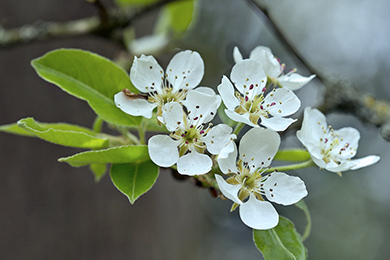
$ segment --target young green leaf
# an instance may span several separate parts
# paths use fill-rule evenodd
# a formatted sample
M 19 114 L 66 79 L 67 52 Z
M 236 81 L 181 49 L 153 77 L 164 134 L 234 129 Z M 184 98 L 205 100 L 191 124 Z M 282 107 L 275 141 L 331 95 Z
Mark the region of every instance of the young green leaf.
M 195 0 L 190 0 L 188 1 L 179 1 L 170 3 L 164 6 L 160 13 L 159 19 L 156 24 L 155 31 L 156 34 L 169 33 L 169 32 L 180 33 L 178 34 L 185 32 L 193 19 L 194 4 Z
M 135 146 L 129 145 L 127 146 L 122 146 L 104 149 L 102 150 L 95 150 L 79 153 L 72 156 L 67 157 L 58 159 L 61 162 L 68 162 L 71 166 L 78 167 L 96 163 L 140 163 L 149 160 L 148 147 L 145 145 L 141 145 Z
M 292 222 L 286 218 L 280 216 L 279 223 L 275 228 L 267 230 L 253 230 L 253 237 L 255 244 L 264 256 L 265 260 L 307 260 L 307 251 L 302 242 L 302 238 L 301 237 L 296 230 Z
M 116 0 L 115 2 L 120 6 L 139 6 L 148 5 L 158 1 L 160 0 Z
M 105 174 L 107 170 L 107 164 L 101 163 L 94 163 L 89 165 L 90 170 L 91 170 L 95 177 L 95 182 L 99 182 L 100 180 Z
M 13 123 L 15 124 L 9 124 L 0 126 L 0 131 L 13 134 L 25 136 L 31 137 L 35 137 L 35 135 L 25 130 L 17 125 L 17 123 Z
M 71 49 L 60 49 L 48 53 L 41 57 L 33 60 L 31 63 L 35 70 L 43 79 L 56 85 L 66 92 L 87 102 L 99 117 L 108 122 L 113 124 L 129 126 L 134 125 L 139 125 L 141 117 L 133 117 L 128 115 L 115 106 L 114 101 L 114 95 L 125 88 L 137 93 L 137 89 L 132 85 L 126 72 L 111 61 L 98 55 L 86 51 Z
M 286 161 L 297 162 L 306 161 L 310 159 L 311 158 L 309 153 L 304 149 L 298 149 L 294 148 L 296 149 L 287 149 L 279 150 L 276 154 L 274 158 L 274 160 Z
M 307 226 L 306 227 L 303 235 L 302 236 L 302 240 L 305 241 L 308 237 L 310 235 L 311 229 L 311 218 L 309 210 L 306 204 L 303 199 L 298 202 L 294 204 L 297 207 L 303 211 L 306 217 L 307 222 Z
M 127 196 L 132 205 L 140 196 L 148 191 L 154 184 L 158 176 L 159 172 L 159 167 L 152 162 L 151 160 L 147 160 L 139 163 L 138 162 L 122 164 L 112 164 L 110 173 L 111 179 L 116 188 L 120 191 Z
M 97 137 L 94 132 L 86 128 L 74 125 L 67 124 L 61 123 L 40 123 L 36 121 L 32 118 L 24 118 L 26 119 L 19 120 L 17 124 L 19 127 L 32 135 L 53 143 L 65 146 L 81 148 L 98 149 L 109 147 L 109 143 L 108 139 L 104 138 Z

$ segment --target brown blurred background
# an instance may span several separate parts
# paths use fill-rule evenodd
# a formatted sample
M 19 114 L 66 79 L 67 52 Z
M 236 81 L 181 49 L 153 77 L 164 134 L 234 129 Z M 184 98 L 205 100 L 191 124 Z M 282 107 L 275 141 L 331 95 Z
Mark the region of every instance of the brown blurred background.
M 195 187 L 188 181 L 180 182 L 172 178 L 169 171 L 162 171 L 153 189 L 132 205 L 112 184 L 108 175 L 97 184 L 87 167 L 77 169 L 57 162 L 57 158 L 77 153 L 77 149 L 59 147 L 37 139 L 0 133 L 0 253 L 1 259 L 212 259 L 262 259 L 252 242 L 251 231 L 238 219 L 237 212 L 229 213 L 230 202 L 212 199 L 207 192 Z M 387 245 L 390 240 L 390 206 L 389 145 L 381 139 L 376 128 L 362 124 L 352 116 L 330 115 L 328 120 L 335 129 L 350 125 L 359 129 L 362 135 L 357 158 L 375 153 L 383 157 L 379 164 L 365 169 L 345 173 L 342 178 L 328 172 L 311 169 L 289 173 L 299 176 L 305 181 L 309 191 L 307 202 L 312 214 L 313 225 L 312 234 L 305 243 L 309 251 L 309 259 L 387 259 L 390 249 Z M 383 99 L 390 100 L 389 78 L 390 42 L 389 4 L 386 0 L 364 1 L 286 1 L 269 2 L 270 11 L 287 35 L 314 66 L 327 72 L 336 73 L 348 78 L 359 87 Z M 78 48 L 91 51 L 112 59 L 122 50 L 120 46 L 102 38 L 88 36 L 72 39 L 61 39 L 32 43 L 9 48 L 0 48 L 0 125 L 12 123 L 29 115 L 42 122 L 65 122 L 90 127 L 94 120 L 94 114 L 85 102 L 68 95 L 55 86 L 40 79 L 29 64 L 31 60 L 57 48 Z M 205 0 L 199 2 L 199 15 L 190 34 L 177 45 L 199 51 L 205 60 L 206 74 L 202 84 L 214 87 L 220 82 L 222 74 L 228 74 L 232 64 L 232 49 L 237 44 L 246 55 L 257 45 L 269 45 L 289 68 L 297 66 L 302 74 L 309 75 L 273 37 L 261 20 L 244 1 Z M 81 0 L 60 0 L 20 1 L 2 0 L 0 4 L 0 22 L 7 29 L 40 21 L 65 21 L 97 14 L 96 8 Z M 297 92 L 304 106 L 317 104 L 323 90 L 319 83 L 314 82 Z M 280 213 L 293 219 L 301 231 L 304 223 L 304 215 L 292 206 L 277 208 Z M 151 23 L 159 12 L 155 11 L 137 21 L 137 35 L 148 34 L 152 29 Z M 286 138 L 283 147 L 301 147 L 293 133 Z M 159 61 L 165 67 L 170 55 Z

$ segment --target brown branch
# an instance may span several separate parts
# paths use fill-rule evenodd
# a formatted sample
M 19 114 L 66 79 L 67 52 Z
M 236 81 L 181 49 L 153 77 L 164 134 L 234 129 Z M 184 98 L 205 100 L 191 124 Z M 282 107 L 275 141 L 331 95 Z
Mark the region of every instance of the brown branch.
M 170 2 L 178 1 L 180 0 L 160 0 L 145 7 L 139 8 L 103 10 L 102 6 L 98 6 L 100 11 L 100 15 L 64 22 L 48 22 L 38 21 L 29 25 L 25 25 L 21 27 L 7 30 L 0 26 L 0 47 L 11 47 L 36 41 L 41 41 L 50 39 L 67 38 L 89 35 L 95 35 L 110 38 L 115 30 L 126 27 L 132 23 L 135 20 L 145 14 Z
M 316 78 L 323 83 L 326 88 L 323 101 L 319 108 L 325 114 L 337 111 L 339 112 L 351 114 L 359 118 L 362 122 L 371 124 L 377 127 L 381 127 L 381 137 L 390 143 L 390 103 L 387 101 L 377 100 L 369 94 L 361 91 L 348 81 L 338 79 L 332 76 L 324 75 L 313 67 L 307 61 L 284 35 L 281 30 L 269 14 L 267 9 L 259 4 L 256 0 L 247 0 L 249 4 L 255 7 L 259 14 L 265 21 L 267 25 L 273 32 L 279 41 L 282 42 L 286 49 L 295 56 L 304 67 L 312 74 L 316 74 Z M 299 120 L 300 123 L 294 125 L 290 130 L 300 127 L 302 120 Z

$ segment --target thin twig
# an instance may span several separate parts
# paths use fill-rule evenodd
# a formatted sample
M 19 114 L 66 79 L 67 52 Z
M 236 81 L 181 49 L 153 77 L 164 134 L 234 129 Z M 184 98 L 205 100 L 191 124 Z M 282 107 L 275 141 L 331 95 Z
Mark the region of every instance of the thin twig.
M 255 9 L 259 15 L 264 19 L 267 25 L 278 39 L 290 53 L 294 55 L 305 68 L 312 74 L 316 74 L 316 78 L 326 87 L 323 102 L 319 105 L 319 109 L 325 114 L 337 111 L 354 115 L 363 122 L 371 124 L 377 127 L 381 127 L 381 137 L 390 143 L 390 104 L 388 101 L 378 100 L 369 94 L 359 90 L 356 86 L 345 80 L 341 80 L 332 76 L 325 76 L 307 62 L 307 61 L 294 46 L 285 36 L 269 14 L 268 10 L 262 6 L 255 0 L 247 0 L 248 3 L 255 7 Z M 289 130 L 300 128 L 302 120 L 297 121 Z
M 0 26 L 0 48 L 11 47 L 36 41 L 41 41 L 50 39 L 67 38 L 89 35 L 96 35 L 108 38 L 112 37 L 112 32 L 116 30 L 130 25 L 135 20 L 147 13 L 168 3 L 181 0 L 161 0 L 145 7 L 126 9 L 115 8 L 117 9 L 106 10 L 101 6 L 99 7 L 100 15 L 64 22 L 48 22 L 38 21 L 32 24 L 12 29 L 5 29 Z

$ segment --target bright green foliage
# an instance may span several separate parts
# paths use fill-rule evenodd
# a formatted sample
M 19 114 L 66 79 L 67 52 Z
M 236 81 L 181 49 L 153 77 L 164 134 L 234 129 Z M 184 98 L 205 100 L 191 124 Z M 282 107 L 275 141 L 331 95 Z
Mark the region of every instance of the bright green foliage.
M 98 182 L 105 174 L 107 170 L 107 164 L 101 163 L 94 163 L 89 165 L 90 170 L 91 170 L 95 177 L 95 181 Z
M 303 211 L 306 217 L 307 222 L 307 226 L 306 227 L 303 235 L 302 236 L 302 240 L 305 241 L 308 237 L 310 235 L 311 229 L 311 218 L 309 210 L 303 199 L 302 200 L 294 204 L 297 207 Z
M 102 150 L 96 150 L 79 153 L 72 156 L 67 157 L 58 159 L 61 162 L 68 162 L 71 166 L 78 167 L 96 163 L 140 163 L 149 160 L 148 148 L 146 145 L 142 145 L 134 146 L 129 145 L 127 146 L 122 146 L 104 149 Z
M 109 143 L 108 139 L 104 138 L 97 137 L 95 133 L 89 129 L 74 125 L 67 124 L 61 123 L 41 123 L 37 122 L 32 118 L 26 118 L 18 121 L 17 125 L 22 129 L 37 137 L 56 144 L 73 147 L 82 148 L 99 149 L 108 147 Z
M 265 259 L 266 260 L 303 260 L 307 259 L 307 251 L 302 242 L 302 238 L 301 237 L 296 230 L 292 222 L 286 218 L 280 216 L 279 223 L 275 228 L 267 230 L 253 230 L 253 238 L 256 246 L 262 253 Z
M 182 1 L 178 2 L 173 2 L 165 6 L 164 11 L 169 18 L 171 28 L 175 31 L 178 32 L 184 32 L 188 27 L 193 18 L 194 1 Z
M 48 53 L 41 57 L 33 60 L 31 64 L 40 76 L 47 81 L 52 83 L 58 86 L 69 94 L 86 101 L 101 119 L 113 124 L 130 126 L 140 124 L 141 117 L 133 117 L 128 115 L 115 106 L 113 99 L 114 95 L 125 88 L 129 89 L 133 92 L 139 92 L 132 85 L 126 72 L 111 61 L 98 55 L 86 51 L 71 49 L 60 49 Z
M 308 154 L 307 150 L 301 149 L 286 149 L 282 150 L 279 150 L 276 155 L 275 154 L 274 160 L 286 161 L 297 162 L 306 161 L 310 159 L 311 158 L 309 152 Z
M 138 6 L 147 5 L 151 4 L 155 2 L 157 2 L 160 0 L 116 0 L 116 3 L 121 6 Z
M 117 188 L 120 191 L 127 196 L 132 205 L 140 196 L 148 191 L 154 184 L 158 176 L 159 172 L 159 167 L 149 160 L 146 161 L 122 164 L 112 164 L 110 175 L 113 183 Z
M 4 125 L 0 126 L 0 131 L 13 134 L 25 136 L 35 137 L 35 135 L 27 131 L 22 128 L 21 128 L 15 123 L 13 124 Z
M 156 34 L 163 33 L 170 33 L 174 32 L 176 34 L 185 32 L 193 19 L 194 4 L 195 0 L 185 1 L 173 2 L 165 5 L 160 14 L 158 22 L 156 23 L 155 32 Z

